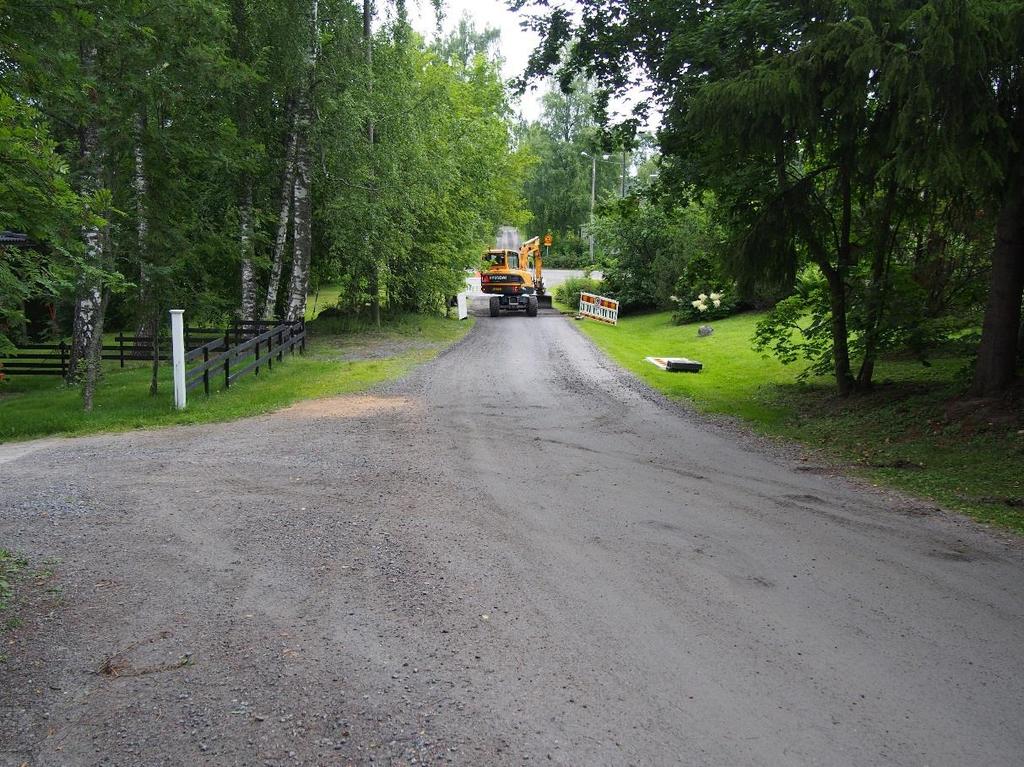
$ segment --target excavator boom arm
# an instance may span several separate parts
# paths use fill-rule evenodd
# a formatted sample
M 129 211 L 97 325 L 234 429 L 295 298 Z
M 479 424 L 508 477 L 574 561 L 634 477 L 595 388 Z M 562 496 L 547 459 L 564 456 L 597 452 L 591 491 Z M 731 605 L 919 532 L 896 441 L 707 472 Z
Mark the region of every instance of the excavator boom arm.
M 528 263 L 529 256 L 533 255 L 534 271 L 534 283 L 539 295 L 543 295 L 544 291 L 543 278 L 543 265 L 542 250 L 540 246 L 540 237 L 536 236 L 523 243 L 520 249 L 520 254 L 523 264 Z

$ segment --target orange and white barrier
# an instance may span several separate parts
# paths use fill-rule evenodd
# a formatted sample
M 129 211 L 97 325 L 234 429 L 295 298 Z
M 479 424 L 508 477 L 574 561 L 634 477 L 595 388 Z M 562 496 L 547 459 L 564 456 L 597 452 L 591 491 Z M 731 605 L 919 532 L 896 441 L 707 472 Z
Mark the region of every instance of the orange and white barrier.
M 580 316 L 616 326 L 619 307 L 619 302 L 613 299 L 584 292 L 581 292 L 579 310 Z

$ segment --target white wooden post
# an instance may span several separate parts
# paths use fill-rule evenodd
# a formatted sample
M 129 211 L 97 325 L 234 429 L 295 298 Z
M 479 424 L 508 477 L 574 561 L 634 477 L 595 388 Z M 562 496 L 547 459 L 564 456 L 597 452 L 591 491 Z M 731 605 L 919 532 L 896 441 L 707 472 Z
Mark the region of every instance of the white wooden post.
M 186 408 L 185 367 L 185 353 L 183 315 L 183 310 L 176 309 L 170 310 L 171 320 L 171 334 L 175 407 L 180 410 Z

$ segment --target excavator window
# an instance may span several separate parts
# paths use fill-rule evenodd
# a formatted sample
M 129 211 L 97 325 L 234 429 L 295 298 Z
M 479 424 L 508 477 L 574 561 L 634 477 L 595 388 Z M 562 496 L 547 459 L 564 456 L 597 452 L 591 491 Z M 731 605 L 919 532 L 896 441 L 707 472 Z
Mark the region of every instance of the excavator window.
M 518 254 L 509 254 L 508 259 L 508 269 L 519 269 L 519 258 Z
M 503 266 L 505 258 L 503 253 L 490 253 L 486 254 L 484 260 L 496 267 L 500 267 Z

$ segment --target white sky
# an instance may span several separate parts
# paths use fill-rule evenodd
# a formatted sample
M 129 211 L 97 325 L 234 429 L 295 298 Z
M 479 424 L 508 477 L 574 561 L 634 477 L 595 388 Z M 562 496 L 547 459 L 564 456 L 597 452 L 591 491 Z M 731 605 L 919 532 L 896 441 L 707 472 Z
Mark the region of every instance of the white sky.
M 531 54 L 540 42 L 539 35 L 521 28 L 520 22 L 530 10 L 517 15 L 508 9 L 505 0 L 443 0 L 444 11 L 443 34 L 453 32 L 463 14 L 468 14 L 480 31 L 489 26 L 498 28 L 501 33 L 500 51 L 504 61 L 502 73 L 506 81 L 522 75 Z M 436 18 L 430 0 L 412 0 L 407 6 L 411 25 L 429 41 L 436 38 Z M 525 119 L 531 121 L 539 119 L 542 111 L 541 99 L 547 84 L 534 80 L 527 91 L 513 107 Z M 643 88 L 633 88 L 623 97 L 613 98 L 610 104 L 610 114 L 614 117 L 630 116 L 633 105 L 648 98 Z M 646 129 L 652 131 L 660 124 L 660 116 L 656 109 L 648 119 Z
M 501 32 L 500 50 L 504 59 L 503 76 L 507 80 L 520 76 L 525 69 L 530 55 L 539 42 L 539 37 L 531 31 L 524 30 L 519 26 L 520 16 L 509 11 L 504 0 L 444 0 L 445 15 L 443 29 L 445 35 L 453 30 L 464 13 L 468 13 L 480 30 L 488 26 L 498 28 Z M 413 0 L 408 7 L 410 20 L 413 27 L 430 41 L 436 37 L 436 21 L 434 12 L 429 0 Z M 528 120 L 538 119 L 541 113 L 540 92 L 528 90 L 521 99 L 518 111 Z

